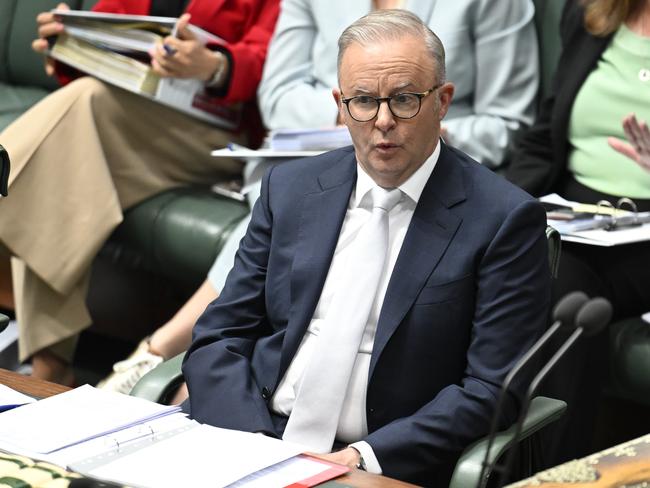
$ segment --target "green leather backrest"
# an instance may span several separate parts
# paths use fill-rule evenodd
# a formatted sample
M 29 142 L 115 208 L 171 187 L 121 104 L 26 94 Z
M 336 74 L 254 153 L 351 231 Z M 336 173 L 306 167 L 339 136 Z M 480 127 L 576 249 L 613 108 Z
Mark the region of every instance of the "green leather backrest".
M 47 76 L 44 71 L 42 57 L 31 50 L 31 42 L 37 37 L 36 17 L 39 13 L 55 8 L 61 0 L 0 0 L 0 80 L 14 85 L 35 86 L 51 89 L 58 87 L 56 80 Z M 97 0 L 69 0 L 65 2 L 73 9 L 90 8 Z
M 561 50 L 561 41 L 559 31 L 559 26 L 562 12 L 565 2 L 564 0 L 534 0 L 536 10 L 535 19 L 540 48 L 540 74 L 541 78 L 540 93 L 542 98 L 548 95 Z
M 12 22 L 13 14 L 15 8 L 16 0 L 1 0 L 0 3 L 0 82 L 7 81 L 7 47 L 9 42 L 9 38 L 11 30 L 10 27 Z

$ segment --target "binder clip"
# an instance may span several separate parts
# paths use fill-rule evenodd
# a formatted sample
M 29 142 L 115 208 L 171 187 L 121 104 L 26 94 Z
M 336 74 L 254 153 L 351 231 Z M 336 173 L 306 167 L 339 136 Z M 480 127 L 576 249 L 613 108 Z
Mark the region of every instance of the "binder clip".
M 642 224 L 638 216 L 638 208 L 634 201 L 626 197 L 622 197 L 617 201 L 616 208 L 608 200 L 600 200 L 597 204 L 599 210 L 602 207 L 607 207 L 614 210 L 611 214 L 609 221 L 603 229 L 607 231 L 613 231 L 633 227 L 641 226 Z M 624 207 L 629 207 L 630 215 L 619 216 L 619 212 L 627 209 Z

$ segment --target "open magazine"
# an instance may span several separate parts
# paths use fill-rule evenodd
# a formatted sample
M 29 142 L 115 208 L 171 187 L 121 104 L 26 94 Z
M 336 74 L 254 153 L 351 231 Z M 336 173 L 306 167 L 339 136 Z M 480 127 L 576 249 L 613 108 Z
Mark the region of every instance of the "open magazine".
M 149 51 L 165 37 L 173 34 L 177 18 L 91 12 L 70 10 L 53 10 L 65 27 L 65 32 L 57 37 L 49 53 L 53 58 L 108 83 L 149 98 L 217 126 L 228 129 L 237 128 L 241 117 L 241 106 L 217 106 L 212 103 L 202 81 L 194 79 L 162 78 L 151 69 Z M 224 43 L 222 39 L 198 27 L 190 25 L 190 30 L 203 43 Z

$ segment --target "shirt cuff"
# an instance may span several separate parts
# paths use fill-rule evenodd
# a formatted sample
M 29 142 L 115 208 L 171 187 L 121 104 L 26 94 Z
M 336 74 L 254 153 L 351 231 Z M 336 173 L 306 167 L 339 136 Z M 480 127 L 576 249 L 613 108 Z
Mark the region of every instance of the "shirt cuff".
M 373 474 L 382 474 L 382 469 L 377 459 L 371 446 L 367 442 L 363 441 L 359 441 L 351 444 L 348 446 L 354 448 L 359 451 L 365 463 L 366 467 L 366 471 Z

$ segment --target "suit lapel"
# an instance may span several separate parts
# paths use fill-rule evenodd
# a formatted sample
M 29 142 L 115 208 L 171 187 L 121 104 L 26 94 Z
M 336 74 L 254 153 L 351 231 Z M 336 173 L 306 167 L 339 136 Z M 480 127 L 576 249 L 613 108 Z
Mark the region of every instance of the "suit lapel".
M 390 279 L 378 323 L 371 360 L 369 378 L 371 378 L 378 359 L 390 338 L 404 318 L 453 238 L 463 219 L 450 211 L 450 207 L 466 199 L 460 163 L 450 150 L 442 143 L 441 152 L 435 168 L 424 189 L 414 213 Z
M 279 379 L 283 376 L 301 341 L 312 317 L 323 287 L 338 240 L 340 231 L 346 212 L 353 186 L 356 181 L 356 162 L 354 152 L 352 151 L 329 169 L 317 177 L 317 191 L 306 194 L 300 220 L 296 248 L 291 270 L 290 283 L 292 300 L 289 321 L 283 347 Z

